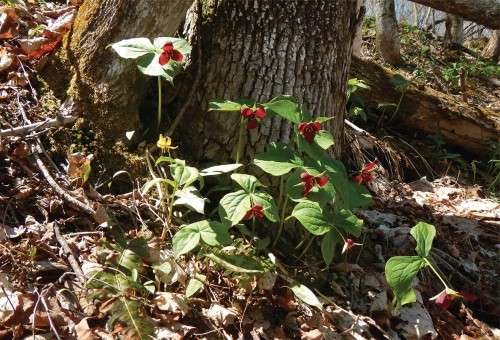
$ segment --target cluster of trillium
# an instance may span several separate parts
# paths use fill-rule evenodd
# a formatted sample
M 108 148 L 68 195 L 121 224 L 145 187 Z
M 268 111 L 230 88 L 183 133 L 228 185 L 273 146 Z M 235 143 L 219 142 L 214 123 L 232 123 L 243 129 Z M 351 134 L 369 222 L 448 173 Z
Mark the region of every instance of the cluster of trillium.
M 251 130 L 258 128 L 259 124 L 266 116 L 266 109 L 262 106 L 258 106 L 250 107 L 246 105 L 242 105 L 240 111 L 241 116 L 246 120 L 246 129 Z M 329 179 L 327 175 L 321 175 L 315 176 L 303 171 L 300 175 L 300 180 L 303 187 L 303 197 L 307 197 L 315 186 L 322 187 L 328 183 Z M 303 122 L 298 125 L 298 133 L 304 138 L 307 143 L 312 144 L 316 135 L 321 131 L 321 123 L 316 120 L 311 122 Z M 372 173 L 376 168 L 378 161 L 367 163 L 358 174 L 353 179 L 359 184 L 368 183 L 372 181 L 374 177 Z M 247 212 L 244 217 L 244 220 L 250 220 L 254 218 L 260 220 L 264 220 L 264 209 L 262 205 L 254 204 Z M 343 253 L 357 245 L 362 245 L 349 238 L 344 240 Z
M 431 299 L 438 305 L 447 310 L 455 299 L 460 298 L 466 301 L 474 301 L 478 298 L 474 295 L 463 292 L 457 292 L 448 288 L 446 288 Z M 240 110 L 241 116 L 246 119 L 246 129 L 251 130 L 258 128 L 259 124 L 266 116 L 266 111 L 263 106 L 255 107 L 249 107 L 243 104 Z M 303 187 L 303 197 L 307 197 L 314 187 L 324 187 L 328 182 L 330 178 L 326 175 L 321 175 L 315 176 L 303 171 L 300 175 L 300 180 Z M 321 123 L 316 121 L 310 122 L 303 122 L 298 125 L 298 131 L 308 143 L 312 144 L 316 135 L 321 129 Z M 162 47 L 163 51 L 160 56 L 159 63 L 163 66 L 167 64 L 172 60 L 178 62 L 182 62 L 184 58 L 183 54 L 174 48 L 172 42 L 168 42 Z M 373 172 L 377 167 L 379 161 L 376 160 L 365 165 L 355 176 L 354 181 L 359 184 L 363 184 L 370 183 L 374 178 Z M 248 220 L 255 218 L 262 221 L 265 218 L 263 205 L 255 204 L 248 210 L 243 219 Z M 171 144 L 171 138 L 161 135 L 157 145 L 163 150 L 169 150 L 174 148 Z M 344 242 L 342 253 L 344 253 L 353 247 L 360 244 L 355 242 L 348 237 Z

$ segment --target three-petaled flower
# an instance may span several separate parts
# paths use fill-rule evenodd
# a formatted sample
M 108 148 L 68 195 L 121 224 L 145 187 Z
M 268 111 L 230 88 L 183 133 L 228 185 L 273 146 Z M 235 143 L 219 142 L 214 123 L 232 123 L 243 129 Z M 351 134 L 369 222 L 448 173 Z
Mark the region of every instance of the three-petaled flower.
M 325 186 L 327 184 L 329 179 L 327 175 L 321 176 L 322 175 L 316 176 L 314 176 L 306 172 L 302 172 L 300 175 L 300 179 L 304 187 L 303 193 L 303 197 L 306 197 L 313 188 L 315 185 L 319 185 L 321 187 Z
M 264 217 L 263 209 L 262 205 L 256 204 L 255 204 L 247 211 L 243 219 L 245 220 L 249 220 L 253 218 L 254 217 L 260 220 L 262 220 Z
M 347 251 L 351 249 L 355 246 L 359 246 L 363 244 L 357 243 L 355 243 L 353 239 L 347 238 L 349 239 L 345 239 L 343 248 L 342 250 L 342 254 L 343 254 Z
M 309 144 L 313 144 L 315 136 L 321 129 L 321 124 L 318 122 L 303 122 L 298 125 L 298 130 L 299 132 Z
M 247 119 L 247 121 L 246 128 L 249 130 L 254 129 L 258 127 L 258 123 L 259 121 L 264 119 L 266 115 L 266 111 L 265 111 L 264 107 L 260 106 L 257 108 L 255 107 L 251 108 L 245 105 L 242 105 L 240 111 L 241 116 L 242 116 Z
M 160 65 L 164 65 L 168 64 L 170 60 L 173 60 L 179 62 L 183 61 L 184 57 L 182 53 L 174 48 L 173 43 L 171 42 L 167 42 L 163 47 L 162 49 L 163 51 L 160 56 L 159 61 Z
M 378 160 L 369 163 L 364 166 L 360 172 L 356 175 L 354 179 L 356 183 L 360 184 L 367 183 L 371 182 L 374 178 L 372 173 L 375 169 L 378 164 Z
M 477 300 L 477 296 L 469 293 L 461 292 L 457 292 L 451 289 L 446 288 L 437 295 L 430 299 L 430 300 L 435 302 L 439 306 L 444 309 L 448 309 L 451 305 L 454 300 L 458 298 L 462 298 L 465 301 L 471 302 Z

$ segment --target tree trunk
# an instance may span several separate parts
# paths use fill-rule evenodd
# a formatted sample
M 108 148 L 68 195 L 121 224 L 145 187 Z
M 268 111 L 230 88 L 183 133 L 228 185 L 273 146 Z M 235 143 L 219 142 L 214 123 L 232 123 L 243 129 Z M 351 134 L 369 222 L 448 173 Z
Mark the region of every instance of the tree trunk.
M 350 0 L 317 0 L 313 1 L 293 0 L 261 0 L 223 1 L 203 0 L 203 22 L 197 40 L 202 44 L 198 55 L 201 59 L 199 84 L 194 97 L 174 136 L 174 140 L 182 141 L 184 150 L 199 160 L 226 161 L 235 154 L 240 116 L 236 113 L 207 112 L 207 105 L 210 100 L 223 98 L 228 99 L 246 98 L 264 102 L 279 94 L 291 95 L 297 98 L 303 109 L 310 111 L 315 116 L 336 116 L 330 123 L 330 128 L 337 142 L 335 152 L 339 154 L 343 129 L 346 83 L 350 62 L 352 42 L 357 23 L 356 12 L 356 3 Z M 258 129 L 246 133 L 244 156 L 249 158 L 256 152 L 261 152 L 267 144 L 274 141 L 289 142 L 291 134 L 291 123 L 276 117 L 265 120 Z M 182 84 L 186 91 L 192 86 L 192 80 L 187 80 Z M 194 45 L 194 52 L 200 48 Z
M 463 19 L 458 16 L 450 14 L 446 14 L 446 21 L 445 28 L 446 26 L 445 37 L 445 44 L 449 46 L 456 44 L 462 45 L 464 36 L 463 35 Z
M 376 40 L 377 48 L 383 59 L 394 66 L 401 65 L 400 44 L 399 33 L 394 4 L 394 0 L 376 0 L 375 3 L 376 31 Z
M 362 20 L 360 15 L 358 14 L 358 16 L 360 19 L 358 24 L 356 28 L 356 31 L 353 43 L 352 52 L 354 56 L 359 57 L 357 58 L 362 57 L 362 34 L 363 20 Z M 357 0 L 357 9 L 358 13 L 364 14 L 365 10 L 364 5 L 364 0 Z
M 490 59 L 495 62 L 499 62 L 500 52 L 500 30 L 496 30 L 492 31 L 491 36 L 489 40 L 482 53 L 482 57 Z
M 192 3 L 192 0 L 147 1 L 125 0 L 85 0 L 79 9 L 71 32 L 65 41 L 57 58 L 53 58 L 55 63 L 47 66 L 44 76 L 50 81 L 52 77 L 55 83 L 60 82 L 61 68 L 67 67 L 73 75 L 66 95 L 72 98 L 83 113 L 86 120 L 98 134 L 97 138 L 102 154 L 100 158 L 114 162 L 108 155 L 118 155 L 124 150 L 125 132 L 139 129 L 139 108 L 148 84 L 148 78 L 141 74 L 133 61 L 121 59 L 107 46 L 122 39 L 142 36 L 151 38 L 159 36 L 171 36 L 175 33 Z
M 492 29 L 500 29 L 500 2 L 497 0 L 410 0 L 412 1 L 448 13 L 453 14 L 485 26 Z
M 399 112 L 401 119 L 400 124 L 411 129 L 416 129 L 431 134 L 440 132 L 447 143 L 461 148 L 472 153 L 476 153 L 486 157 L 491 151 L 491 145 L 500 142 L 500 118 L 497 113 L 489 109 L 472 106 L 457 100 L 451 96 L 427 87 L 417 89 L 412 86 L 405 92 Z M 371 86 L 370 90 L 356 92 L 367 106 L 376 110 L 379 103 L 386 102 L 398 103 L 401 93 L 394 88 L 390 81 L 395 73 L 390 70 L 370 61 L 353 58 L 350 76 L 365 80 Z

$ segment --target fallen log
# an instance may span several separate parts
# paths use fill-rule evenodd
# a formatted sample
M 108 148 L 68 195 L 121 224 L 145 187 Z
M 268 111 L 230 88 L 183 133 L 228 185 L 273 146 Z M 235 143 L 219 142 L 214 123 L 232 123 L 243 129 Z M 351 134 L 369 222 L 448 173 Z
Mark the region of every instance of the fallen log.
M 406 91 L 399 110 L 398 116 L 404 126 L 420 130 L 431 134 L 440 132 L 444 140 L 449 144 L 486 157 L 491 152 L 491 143 L 500 143 L 500 114 L 490 109 L 473 106 L 457 99 L 452 96 L 433 89 L 427 86 L 410 86 Z M 366 106 L 370 108 L 377 108 L 379 103 L 388 102 L 398 103 L 402 93 L 395 89 L 390 80 L 397 73 L 374 62 L 353 57 L 350 73 L 352 77 L 364 80 L 372 89 L 356 92 L 363 100 Z

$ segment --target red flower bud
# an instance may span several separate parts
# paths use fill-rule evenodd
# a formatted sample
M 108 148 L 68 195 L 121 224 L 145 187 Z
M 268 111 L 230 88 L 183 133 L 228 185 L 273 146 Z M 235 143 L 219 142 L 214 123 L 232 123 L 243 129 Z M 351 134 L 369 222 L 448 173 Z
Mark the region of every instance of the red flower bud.
M 247 129 L 254 129 L 258 127 L 258 124 L 259 120 L 265 119 L 266 113 L 265 109 L 261 106 L 259 108 L 255 109 L 248 107 L 245 105 L 243 105 L 240 110 L 240 114 L 245 118 L 247 119 L 247 126 L 246 124 Z
M 322 187 L 327 184 L 329 179 L 328 176 L 313 176 L 306 172 L 304 172 L 300 174 L 300 179 L 304 187 L 303 193 L 303 197 L 306 197 L 316 184 Z
M 299 124 L 298 128 L 299 132 L 309 144 L 313 144 L 315 135 L 319 132 L 321 128 L 321 124 L 318 122 L 313 122 L 305 123 L 307 122 L 303 122 Z
M 249 220 L 253 218 L 254 217 L 260 220 L 262 220 L 264 216 L 263 212 L 263 208 L 261 205 L 257 204 L 255 204 L 252 208 L 248 210 L 243 219 L 245 220 Z
M 359 174 L 354 177 L 355 182 L 359 184 L 368 183 L 370 183 L 373 179 L 374 178 L 372 173 L 375 169 L 378 164 L 378 160 L 369 163 L 364 166 L 359 173 Z

